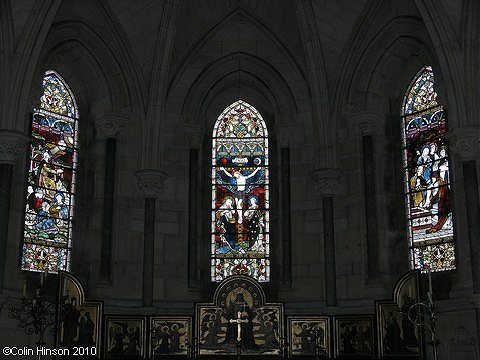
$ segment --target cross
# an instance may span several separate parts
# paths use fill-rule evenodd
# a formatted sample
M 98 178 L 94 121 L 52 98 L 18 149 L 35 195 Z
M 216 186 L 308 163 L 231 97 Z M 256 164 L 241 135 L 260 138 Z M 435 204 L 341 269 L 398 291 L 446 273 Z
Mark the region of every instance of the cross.
M 248 323 L 249 320 L 247 319 L 243 319 L 243 321 L 241 317 L 242 313 L 241 311 L 238 311 L 237 315 L 237 319 L 229 319 L 230 323 L 237 323 L 237 332 L 238 330 L 237 337 L 237 341 L 240 342 L 241 340 L 241 323 Z
M 245 310 L 247 306 L 247 303 L 245 302 L 240 306 L 243 308 L 243 312 L 247 311 Z

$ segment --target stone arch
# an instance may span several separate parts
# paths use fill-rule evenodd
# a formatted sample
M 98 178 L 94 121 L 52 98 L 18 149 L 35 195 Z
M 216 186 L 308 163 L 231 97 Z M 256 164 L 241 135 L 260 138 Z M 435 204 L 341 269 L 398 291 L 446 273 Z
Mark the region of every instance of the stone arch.
M 93 264 L 98 261 L 100 233 L 87 231 L 89 218 L 102 222 L 102 204 L 98 203 L 87 210 L 90 201 L 104 191 L 104 155 L 105 144 L 99 141 L 103 135 L 99 130 L 100 121 L 106 117 L 125 125 L 127 136 L 117 137 L 117 156 L 120 160 L 129 149 L 139 158 L 142 151 L 141 142 L 129 142 L 130 138 L 141 138 L 144 121 L 143 100 L 138 98 L 137 88 L 141 86 L 140 81 L 133 79 L 130 72 L 125 69 L 129 66 L 122 62 L 121 50 L 106 42 L 107 35 L 101 34 L 86 23 L 79 21 L 63 21 L 54 24 L 51 28 L 40 55 L 30 91 L 30 101 L 26 110 L 31 112 L 32 102 L 38 101 L 41 91 L 41 80 L 45 71 L 51 69 L 56 70 L 67 82 L 76 96 L 80 115 L 79 126 L 79 140 L 78 185 L 77 190 L 78 194 L 75 211 L 75 216 L 77 225 L 74 229 L 74 237 L 83 239 L 86 241 L 75 241 L 72 266 L 77 271 L 84 271 L 88 263 Z M 124 183 L 129 180 L 125 172 L 138 170 L 118 160 L 116 169 L 116 187 L 121 194 Z M 24 127 L 28 128 L 30 117 L 27 116 Z M 132 116 L 132 111 L 139 116 Z
M 465 60 L 464 64 L 465 68 L 465 80 L 464 84 L 467 104 L 471 104 L 467 107 L 468 117 L 472 124 L 478 124 L 479 120 L 478 115 L 480 111 L 480 87 L 474 85 L 479 83 L 480 79 L 480 41 L 478 34 L 480 31 L 480 5 L 478 1 L 472 0 L 464 0 L 462 10 L 462 24 L 464 24 L 464 37 L 461 39 L 465 50 Z M 472 109 L 475 111 L 468 111 Z
M 284 78 L 262 60 L 254 56 L 243 53 L 236 53 L 220 59 L 213 63 L 196 79 L 185 98 L 182 108 L 182 113 L 187 123 L 193 123 L 202 117 L 201 111 L 207 107 L 214 98 L 227 89 L 231 89 L 232 97 L 237 91 L 237 97 L 248 96 L 249 90 L 263 95 L 281 119 L 286 119 L 296 113 L 298 109 L 298 100 L 289 88 Z M 243 64 L 239 68 L 238 64 Z M 207 128 L 213 125 L 209 124 Z
M 131 92 L 129 84 L 130 79 L 123 74 L 122 67 L 114 53 L 95 31 L 86 24 L 78 21 L 65 21 L 53 25 L 42 52 L 36 74 L 36 78 L 40 78 L 45 66 L 55 66 L 63 68 L 63 72 L 71 74 L 69 81 L 72 82 L 72 86 L 81 89 L 80 94 L 81 103 L 88 103 L 92 113 L 98 112 L 121 111 L 124 106 L 132 106 L 138 110 L 140 104 Z M 104 104 L 94 104 L 101 99 Z
M 345 103 L 353 103 L 358 110 L 369 109 L 378 109 L 383 106 L 382 112 L 388 112 L 391 99 L 398 103 L 398 110 L 400 108 L 404 90 L 418 71 L 425 65 L 431 65 L 438 70 L 438 63 L 433 52 L 424 26 L 421 19 L 412 17 L 403 17 L 394 19 L 381 29 L 363 53 L 357 64 L 355 71 L 352 75 L 352 84 L 349 90 Z M 384 94 L 389 97 L 384 99 L 383 103 L 379 101 Z M 399 73 L 398 69 L 403 69 Z
M 167 89 L 166 102 L 167 113 L 165 119 L 163 138 L 164 142 L 163 157 L 176 152 L 178 156 L 176 162 L 182 164 L 187 163 L 186 156 L 180 144 L 199 150 L 200 168 L 208 170 L 211 150 L 210 138 L 215 120 L 224 109 L 235 101 L 241 99 L 253 105 L 261 114 L 270 130 L 270 142 L 272 171 L 271 178 L 279 178 L 276 174 L 279 154 L 275 154 L 278 145 L 281 141 L 284 146 L 300 146 L 304 144 L 300 141 L 307 135 L 313 144 L 313 132 L 312 116 L 310 112 L 310 93 L 307 81 L 298 61 L 268 28 L 241 8 L 230 13 L 206 32 L 172 67 L 170 81 Z M 231 23 L 240 19 L 258 45 L 255 49 L 247 46 L 227 45 L 230 32 L 236 25 Z M 181 173 L 173 161 L 161 161 L 165 166 L 164 170 L 174 177 Z M 208 261 L 210 255 L 203 243 L 199 247 L 197 258 L 203 262 Z M 178 179 L 174 187 L 179 188 L 187 186 L 184 179 Z M 208 224 L 209 218 L 202 213 L 198 215 L 201 222 Z M 278 227 L 278 210 L 270 228 Z M 201 237 L 209 239 L 208 229 L 201 229 Z M 208 172 L 202 177 L 205 186 L 209 184 Z M 224 41 L 226 51 L 215 45 Z M 274 204 L 281 199 L 273 199 L 271 207 L 280 208 Z M 188 200 L 183 194 L 175 199 Z M 205 209 L 205 203 L 199 203 L 198 208 Z M 167 197 L 166 201 L 173 201 L 174 197 Z M 167 193 L 176 193 L 173 189 Z M 210 272 L 204 269 L 205 275 Z M 182 134 L 181 138 L 174 134 Z M 273 238 L 275 230 L 271 230 Z M 298 126 L 301 122 L 305 127 Z M 311 163 L 313 171 L 313 158 Z
M 450 17 L 442 3 L 433 1 L 417 1 L 416 4 L 432 43 L 439 66 L 434 68 L 434 71 L 442 73 L 446 89 L 446 95 L 444 103 L 448 108 L 453 127 L 465 125 L 469 122 L 467 114 L 467 107 L 464 100 L 466 96 L 464 83 L 465 81 L 462 59 L 458 54 L 462 54 L 461 44 L 458 40 L 456 32 L 450 20 Z
M 307 106 L 310 101 L 307 82 L 297 60 L 285 46 L 266 26 L 241 8 L 233 11 L 207 31 L 173 66 L 171 79 L 167 91 L 167 108 L 173 106 L 174 110 L 170 110 L 170 115 L 181 113 L 180 122 L 192 124 L 192 116 L 198 116 L 199 100 L 188 101 L 188 98 L 197 100 L 197 94 L 202 93 L 198 99 L 205 99 L 205 90 L 214 86 L 218 88 L 218 83 L 230 78 L 232 88 L 237 88 L 239 77 L 243 88 L 252 87 L 263 87 L 264 91 L 270 93 L 271 100 L 276 96 L 279 109 L 285 107 L 282 111 L 287 117 L 296 118 L 296 114 L 300 113 L 309 121 Z M 276 48 L 273 52 L 279 60 L 274 65 L 267 59 L 264 54 L 253 53 L 246 49 L 234 49 L 230 52 L 214 51 L 208 54 L 205 49 L 209 45 L 211 49 L 213 44 L 209 43 L 215 36 L 219 36 L 229 23 L 239 18 L 246 22 L 262 34 L 262 42 Z M 218 68 L 222 68 L 223 74 Z
M 378 209 L 376 220 L 380 238 L 384 238 L 388 241 L 379 242 L 378 257 L 380 271 L 397 276 L 408 269 L 407 250 L 404 240 L 406 235 L 402 220 L 391 222 L 392 218 L 403 219 L 405 214 L 403 210 L 391 204 L 403 203 L 403 178 L 401 167 L 400 110 L 404 93 L 411 80 L 426 63 L 437 65 L 424 25 L 418 17 L 405 16 L 392 19 L 369 39 L 362 49 L 350 59 L 353 68 L 345 70 L 352 81 L 344 83 L 343 91 L 339 91 L 335 103 L 343 109 L 335 116 L 338 133 L 362 130 L 358 128 L 360 124 L 355 121 L 365 119 L 373 131 L 375 154 L 375 174 L 376 202 Z M 339 149 L 348 145 L 339 143 Z M 360 186 L 363 181 L 358 179 Z M 358 163 L 357 168 L 363 165 Z M 362 189 L 358 188 L 360 194 Z

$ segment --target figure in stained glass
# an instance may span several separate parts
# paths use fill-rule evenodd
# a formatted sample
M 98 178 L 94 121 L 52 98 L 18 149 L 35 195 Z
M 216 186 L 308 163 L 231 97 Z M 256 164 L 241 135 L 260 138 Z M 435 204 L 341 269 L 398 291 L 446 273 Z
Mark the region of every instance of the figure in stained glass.
M 266 126 L 258 112 L 250 105 L 242 101 L 237 101 L 226 109 L 219 117 L 214 128 L 212 156 L 212 281 L 220 281 L 233 274 L 247 274 L 261 281 L 269 281 L 269 205 L 268 164 L 268 142 Z
M 230 184 L 226 187 L 230 189 L 235 196 L 235 205 L 237 210 L 238 218 L 238 222 L 240 225 L 243 221 L 243 213 L 244 201 L 245 195 L 251 187 L 250 184 L 255 183 L 255 175 L 259 172 L 260 168 L 256 168 L 253 172 L 247 175 L 243 175 L 241 171 L 237 169 L 233 170 L 232 175 L 222 167 L 219 167 L 227 177 L 227 179 L 224 178 L 222 172 L 218 172 L 220 179 L 219 183 Z
M 33 111 L 28 176 L 27 194 L 25 207 L 24 240 L 22 262 L 22 270 L 57 272 L 59 270 L 68 270 L 71 244 L 73 205 L 77 150 L 77 122 L 78 114 L 75 100 L 70 90 L 59 74 L 53 71 L 48 71 L 43 80 L 43 92 L 40 108 Z
M 405 181 L 412 267 L 424 270 L 446 270 L 455 268 L 455 260 L 453 240 L 453 226 L 447 140 L 446 136 L 447 130 L 445 114 L 442 106 L 437 101 L 437 95 L 434 90 L 434 77 L 431 67 L 425 67 L 413 81 L 406 94 L 403 110 L 403 136 Z

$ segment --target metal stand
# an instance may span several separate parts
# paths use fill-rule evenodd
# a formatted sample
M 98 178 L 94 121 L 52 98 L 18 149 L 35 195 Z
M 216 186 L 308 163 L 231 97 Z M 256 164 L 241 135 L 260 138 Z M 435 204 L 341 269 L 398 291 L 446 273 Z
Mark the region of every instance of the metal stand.
M 432 286 L 431 273 L 429 273 L 429 290 L 427 294 L 428 299 L 423 302 L 419 302 L 411 305 L 408 311 L 408 319 L 417 327 L 424 327 L 428 329 L 431 335 L 431 341 L 433 356 L 433 360 L 438 360 L 438 346 L 439 342 L 436 337 L 436 314 L 434 304 Z
M 241 354 L 242 346 L 240 341 L 237 341 L 236 346 L 236 350 L 237 360 L 240 360 L 241 358 Z
M 12 307 L 9 312 L 8 317 L 11 319 L 17 319 L 19 327 L 23 328 L 27 335 L 38 334 L 39 338 L 36 344 L 39 349 L 45 346 L 45 332 L 51 326 L 50 333 L 53 337 L 56 331 L 57 317 L 57 303 L 46 299 L 43 287 L 44 283 L 44 275 L 42 272 L 40 285 L 36 290 L 35 297 L 29 299 L 26 295 L 26 285 L 24 285 L 22 298 L 21 299 L 22 304 L 20 308 Z M 42 360 L 42 352 L 37 351 L 37 359 Z

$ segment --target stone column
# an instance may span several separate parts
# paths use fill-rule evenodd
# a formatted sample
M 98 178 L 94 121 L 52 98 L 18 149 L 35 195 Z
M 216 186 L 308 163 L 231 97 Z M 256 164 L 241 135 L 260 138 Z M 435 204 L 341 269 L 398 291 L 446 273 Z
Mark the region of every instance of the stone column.
M 468 230 L 468 236 L 470 252 L 470 258 L 472 279 L 473 303 L 475 308 L 476 316 L 477 333 L 480 334 L 480 274 L 479 270 L 480 266 L 480 203 L 478 186 L 477 165 L 477 160 L 480 154 L 480 132 L 478 128 L 460 128 L 450 132 L 449 137 L 451 148 L 455 157 L 462 165 L 463 175 L 463 187 L 465 199 L 465 206 Z M 458 238 L 455 244 L 458 245 Z M 457 247 L 457 257 L 459 251 Z
M 99 131 L 98 134 L 101 140 L 104 141 L 105 154 L 104 163 L 104 191 L 103 214 L 102 238 L 100 260 L 100 280 L 106 282 L 110 282 L 112 277 L 112 268 L 113 236 L 115 177 L 116 154 L 117 140 L 117 134 L 123 131 L 127 116 L 121 114 L 110 113 L 101 115 L 96 121 L 96 126 Z
M 25 147 L 29 140 L 27 136 L 20 132 L 5 130 L 0 130 L 0 294 L 3 293 L 6 257 L 8 231 L 10 208 L 12 186 L 13 168 L 14 164 L 19 156 L 26 156 Z
M 462 128 L 453 130 L 448 136 L 450 140 L 453 153 L 462 166 L 463 172 L 463 187 L 465 195 L 465 204 L 468 227 L 468 233 L 470 252 L 473 289 L 474 294 L 480 294 L 480 274 L 479 270 L 480 266 L 480 206 L 478 186 L 477 167 L 476 162 L 480 153 L 480 148 L 479 144 L 480 138 L 480 132 L 478 128 Z
M 310 175 L 315 184 L 315 188 L 322 195 L 323 211 L 324 243 L 325 282 L 326 302 L 326 307 L 334 307 L 337 305 L 336 284 L 335 230 L 334 223 L 333 198 L 339 193 L 342 176 L 342 172 L 337 169 L 318 169 L 313 171 Z
M 188 234 L 188 262 L 189 286 L 193 287 L 198 285 L 197 249 L 198 247 L 198 233 L 197 229 L 198 225 L 197 221 L 198 217 L 197 211 L 198 205 L 198 198 L 201 197 L 198 178 L 199 164 L 198 157 L 199 159 L 199 153 L 198 149 L 190 149 L 189 160 L 189 216 L 188 223 L 189 221 Z
M 282 277 L 284 282 L 287 286 L 291 286 L 292 276 L 292 268 L 291 245 L 291 194 L 290 189 L 291 185 L 290 168 L 290 148 L 286 147 L 281 147 L 281 162 L 280 166 L 282 175 L 281 180 L 281 191 L 282 197 L 281 201 L 282 205 L 282 248 L 282 270 L 283 272 Z
M 190 289 L 199 289 L 201 286 L 201 275 L 203 268 L 202 263 L 205 253 L 202 251 L 204 247 L 201 241 L 204 237 L 199 229 L 202 228 L 201 223 L 197 220 L 203 217 L 199 214 L 205 209 L 201 203 L 204 187 L 202 183 L 203 176 L 200 158 L 203 137 L 206 130 L 198 126 L 187 123 L 185 118 L 182 115 L 179 122 L 184 130 L 184 137 L 185 145 L 189 147 L 189 179 L 188 183 L 189 199 L 188 222 L 188 263 L 187 267 L 188 271 L 188 285 Z M 211 240 L 207 237 L 206 241 L 209 245 Z M 203 259 L 199 263 L 199 256 Z M 207 161 L 212 161 L 210 156 Z
M 138 171 L 136 174 L 138 182 L 137 183 L 138 187 L 142 190 L 145 200 L 144 242 L 143 275 L 142 306 L 147 307 L 153 307 L 153 293 L 154 271 L 154 251 L 155 229 L 155 201 L 162 191 L 164 182 L 167 178 L 167 174 L 159 170 L 147 170 Z
M 366 245 L 367 259 L 367 273 L 369 280 L 379 276 L 379 266 L 378 221 L 377 211 L 378 207 L 377 199 L 376 178 L 375 164 L 376 164 L 375 144 L 379 129 L 383 120 L 379 115 L 369 112 L 359 112 L 349 117 L 349 121 L 352 121 L 356 126 L 359 133 L 362 158 L 363 183 Z

